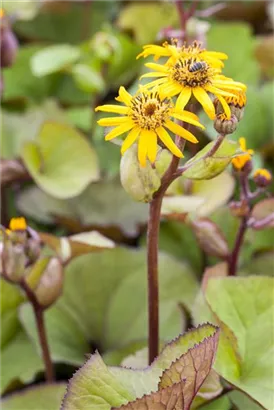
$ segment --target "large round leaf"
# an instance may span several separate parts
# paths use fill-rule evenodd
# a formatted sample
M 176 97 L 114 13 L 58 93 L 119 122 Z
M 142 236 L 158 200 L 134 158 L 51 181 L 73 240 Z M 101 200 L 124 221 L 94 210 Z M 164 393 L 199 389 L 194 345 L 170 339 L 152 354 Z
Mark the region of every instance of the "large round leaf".
M 45 315 L 51 350 L 54 360 L 78 365 L 84 362 L 85 356 L 90 350 L 88 342 L 92 341 L 103 350 L 107 348 L 111 350 L 127 343 L 147 337 L 147 324 L 146 313 L 142 307 L 146 305 L 146 252 L 121 248 L 116 248 L 110 251 L 85 255 L 74 259 L 68 266 L 65 273 L 66 277 L 63 294 L 57 303 L 46 311 Z M 165 340 L 175 336 L 182 330 L 182 319 L 177 306 L 180 302 L 190 306 L 197 291 L 197 283 L 190 269 L 185 265 L 164 254 L 160 256 L 160 308 L 163 313 L 160 324 L 161 336 Z M 32 312 L 28 306 L 22 306 L 20 317 L 27 332 L 39 348 Z M 131 326 L 131 333 L 127 335 L 125 326 Z M 177 308 L 178 312 L 173 319 L 171 315 L 175 313 Z M 122 295 L 123 299 L 118 298 Z
M 66 385 L 62 383 L 54 384 L 41 384 L 37 386 L 26 389 L 9 396 L 2 400 L 1 407 L 2 410 L 59 410 L 65 390 Z
M 38 185 L 49 194 L 58 198 L 67 198 L 75 196 L 85 189 L 89 183 L 98 179 L 99 175 L 97 156 L 83 136 L 75 129 L 69 126 L 52 122 L 46 122 L 42 127 L 35 142 L 29 142 L 24 145 L 22 154 L 24 162 L 28 170 Z

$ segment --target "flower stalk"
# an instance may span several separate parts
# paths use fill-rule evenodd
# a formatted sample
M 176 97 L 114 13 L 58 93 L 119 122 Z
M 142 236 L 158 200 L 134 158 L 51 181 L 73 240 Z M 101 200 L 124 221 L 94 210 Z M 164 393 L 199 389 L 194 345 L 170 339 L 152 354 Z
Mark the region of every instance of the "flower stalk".
M 38 333 L 39 341 L 42 353 L 43 360 L 45 368 L 46 380 L 48 383 L 52 383 L 55 381 L 55 377 L 53 365 L 51 358 L 48 341 L 45 325 L 44 314 L 44 308 L 40 304 L 37 299 L 34 293 L 23 279 L 20 283 L 21 288 L 24 290 L 31 305 L 34 313 L 37 331 Z

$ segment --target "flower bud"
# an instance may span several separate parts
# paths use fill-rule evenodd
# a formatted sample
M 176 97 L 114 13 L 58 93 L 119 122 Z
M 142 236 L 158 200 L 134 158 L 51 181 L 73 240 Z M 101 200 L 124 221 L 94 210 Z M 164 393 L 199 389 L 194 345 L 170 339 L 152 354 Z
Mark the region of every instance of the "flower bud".
M 46 267 L 34 292 L 38 301 L 40 305 L 46 308 L 53 304 L 57 300 L 61 294 L 63 289 L 63 281 L 64 277 L 62 265 L 58 258 L 53 257 L 49 262 Z
M 233 133 L 236 129 L 238 124 L 238 121 L 235 115 L 231 115 L 231 118 L 229 119 L 224 115 L 226 114 L 219 114 L 214 121 L 214 127 L 217 132 L 221 134 L 225 134 L 225 135 Z
M 121 158 L 120 169 L 120 173 L 121 183 L 125 190 L 135 201 L 146 202 L 151 202 L 153 195 L 159 188 L 161 183 L 161 177 L 169 165 L 172 156 L 169 151 L 160 149 L 159 148 L 154 167 L 148 160 L 145 167 L 142 167 L 139 162 L 137 154 L 137 145 L 135 144 L 129 148 Z
M 264 169 L 258 169 L 254 172 L 253 177 L 253 179 L 256 185 L 261 188 L 264 188 L 271 184 L 272 180 L 272 176 L 270 172 L 268 170 Z
M 39 257 L 41 252 L 41 248 L 40 241 L 39 243 L 36 239 L 30 238 L 29 238 L 27 242 L 26 253 L 29 259 L 30 263 L 34 263 Z
M 200 218 L 191 222 L 191 225 L 194 231 L 196 237 L 201 247 L 207 254 L 218 257 L 223 259 L 227 258 L 229 254 L 229 250 L 227 241 L 223 234 L 217 225 L 208 218 Z
M 21 244 L 13 244 L 9 239 L 4 241 L 1 245 L 1 272 L 10 280 L 14 282 L 18 282 L 22 279 L 25 274 L 25 267 L 27 263 L 27 259 L 24 250 L 24 246 Z
M 11 31 L 9 23 L 6 17 L 3 15 L 0 19 L 0 66 L 1 68 L 6 67 L 10 67 L 14 62 L 17 52 L 18 47 L 18 43 L 16 38 L 12 31 Z

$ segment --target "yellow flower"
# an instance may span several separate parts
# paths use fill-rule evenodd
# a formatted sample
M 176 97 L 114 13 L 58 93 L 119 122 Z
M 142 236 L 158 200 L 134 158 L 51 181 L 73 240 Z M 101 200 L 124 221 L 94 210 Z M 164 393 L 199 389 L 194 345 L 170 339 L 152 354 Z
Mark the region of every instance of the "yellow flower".
M 235 168 L 240 171 L 241 170 L 242 170 L 246 163 L 251 160 L 251 157 L 254 153 L 255 152 L 251 149 L 247 149 L 246 145 L 246 141 L 243 137 L 239 139 L 239 142 L 241 150 L 245 152 L 245 153 L 236 157 L 232 159 L 232 163 Z
M 26 230 L 27 226 L 27 225 L 26 221 L 24 217 L 20 217 L 16 218 L 12 218 L 10 221 L 9 226 L 9 230 L 12 231 L 22 231 Z
M 215 67 L 223 67 L 223 63 L 222 60 L 226 60 L 228 58 L 225 53 L 212 51 L 208 51 L 202 47 L 201 43 L 194 41 L 192 45 L 188 46 L 185 44 L 181 47 L 177 45 L 177 40 L 173 40 L 172 44 L 165 42 L 162 46 L 156 45 L 145 45 L 142 52 L 137 56 L 137 59 L 141 57 L 147 58 L 150 55 L 154 55 L 154 60 L 157 61 L 161 57 L 168 57 L 172 60 L 177 60 L 181 58 L 191 58 L 195 57 L 201 61 L 205 61 L 209 63 Z
M 207 114 L 212 120 L 216 117 L 214 105 L 208 93 L 215 95 L 219 99 L 228 118 L 231 116 L 229 105 L 223 97 L 233 97 L 235 93 L 246 89 L 245 85 L 228 78 L 221 74 L 221 69 L 213 58 L 211 61 L 207 58 L 202 59 L 199 54 L 190 57 L 186 52 L 186 55 L 176 59 L 172 58 L 165 64 L 147 63 L 146 66 L 155 71 L 143 75 L 142 78 L 158 77 L 157 79 L 145 85 L 146 89 L 156 86 L 160 87 L 162 94 L 168 97 L 178 96 L 176 103 L 176 110 L 183 110 L 190 99 L 192 95 L 198 100 Z
M 262 177 L 269 181 L 272 179 L 272 176 L 270 172 L 266 169 L 258 169 L 254 172 L 253 176 L 254 178 L 261 177 Z
M 198 118 L 195 114 L 185 111 L 178 112 L 175 108 L 171 99 L 162 97 L 157 90 L 148 91 L 142 87 L 134 97 L 126 91 L 124 87 L 120 87 L 119 91 L 119 95 L 116 100 L 123 103 L 125 106 L 111 105 L 105 105 L 97 107 L 94 111 L 102 111 L 114 113 L 123 115 L 109 118 L 103 118 L 98 121 L 99 125 L 107 127 L 115 127 L 105 136 L 105 140 L 110 140 L 122 134 L 129 132 L 122 145 L 121 150 L 121 155 L 138 139 L 138 158 L 141 165 L 145 167 L 147 158 L 154 164 L 157 152 L 157 143 L 159 139 L 176 157 L 183 157 L 183 155 L 170 136 L 166 128 L 173 133 L 193 143 L 199 142 L 194 135 L 190 132 L 174 122 L 174 118 L 204 129 L 204 127 L 198 122 Z

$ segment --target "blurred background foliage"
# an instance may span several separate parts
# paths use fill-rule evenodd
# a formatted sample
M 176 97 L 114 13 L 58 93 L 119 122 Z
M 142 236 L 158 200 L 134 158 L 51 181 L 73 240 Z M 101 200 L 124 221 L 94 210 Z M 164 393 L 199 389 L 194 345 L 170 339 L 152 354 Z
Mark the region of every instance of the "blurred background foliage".
M 8 182 L 2 188 L 2 223 L 6 224 L 13 215 L 24 215 L 33 228 L 59 236 L 65 236 L 95 229 L 116 243 L 116 248 L 78 257 L 67 266 L 64 292 L 58 303 L 47 311 L 47 325 L 52 353 L 60 380 L 66 379 L 85 361 L 85 355 L 98 348 L 110 364 L 119 364 L 124 357 L 145 345 L 146 334 L 145 257 L 145 232 L 148 209 L 146 204 L 133 202 L 122 189 L 119 179 L 120 152 L 118 145 L 104 142 L 104 131 L 96 123 L 99 117 L 93 110 L 96 105 L 113 101 L 120 84 L 136 91 L 139 76 L 144 72 L 143 61 L 135 59 L 144 44 L 164 42 L 166 27 L 179 28 L 178 16 L 174 3 L 167 1 L 11 1 L 3 0 L 3 7 L 19 42 L 17 57 L 13 66 L 2 69 L 2 159 Z M 199 1 L 196 16 L 187 24 L 190 38 L 205 39 L 208 49 L 228 53 L 229 59 L 225 64 L 224 74 L 249 85 L 244 118 L 232 138 L 246 137 L 249 148 L 255 149 L 254 168 L 264 166 L 274 172 L 273 105 L 274 64 L 273 3 L 265 1 L 226 2 L 210 16 L 206 11 L 218 3 L 213 1 Z M 216 262 L 216 258 L 207 256 L 200 248 L 192 229 L 183 219 L 173 220 L 162 220 L 160 237 L 161 260 L 161 335 L 163 342 L 175 336 L 188 326 L 190 312 L 205 264 Z M 18 291 L 5 283 L 2 287 L 2 392 L 8 392 L 34 381 L 41 381 L 43 368 L 31 312 Z M 237 183 L 230 170 L 212 180 L 172 186 L 173 194 L 181 198 L 170 207 L 182 215 L 191 209 L 194 215 L 210 217 L 222 229 L 231 247 L 239 224 L 225 205 L 237 190 Z M 240 261 L 242 274 L 273 274 L 273 234 L 268 230 L 254 232 L 249 230 Z M 201 121 L 207 128 L 199 135 L 200 144 L 192 150 L 200 149 L 217 135 L 211 123 L 201 111 Z M 16 405 L 7 402 L 2 409 L 16 409 Z M 55 387 L 58 400 L 64 388 Z M 19 164 L 23 165 L 22 175 L 18 170 Z M 187 151 L 188 157 L 197 151 Z M 10 165 L 14 159 L 15 170 Z

